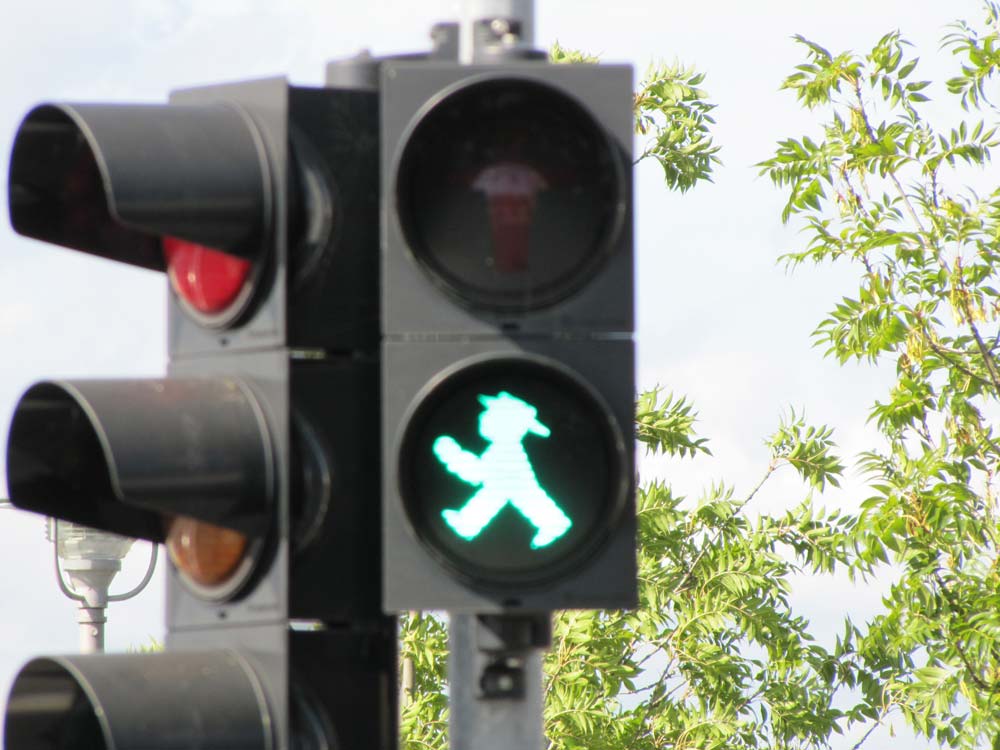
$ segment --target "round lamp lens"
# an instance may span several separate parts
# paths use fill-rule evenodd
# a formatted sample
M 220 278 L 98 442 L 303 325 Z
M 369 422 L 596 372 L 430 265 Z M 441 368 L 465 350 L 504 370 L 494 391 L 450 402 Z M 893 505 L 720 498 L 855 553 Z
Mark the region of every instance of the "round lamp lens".
M 446 97 L 422 117 L 410 136 L 398 165 L 396 191 L 399 216 L 409 247 L 418 263 L 441 285 L 469 306 L 515 313 L 529 311 L 561 301 L 590 280 L 613 249 L 613 240 L 621 225 L 624 198 L 623 161 L 611 138 L 581 105 L 561 91 L 528 79 L 502 79 L 477 82 Z
M 172 237 L 163 237 L 162 244 L 171 285 L 177 295 L 189 308 L 201 315 L 214 316 L 225 313 L 248 294 L 253 265 L 250 261 L 188 241 Z
M 187 579 L 200 587 L 215 588 L 226 584 L 242 569 L 248 545 L 247 537 L 241 533 L 183 516 L 172 519 L 170 523 L 166 542 L 167 550 L 176 569 Z
M 399 487 L 413 528 L 427 548 L 460 576 L 488 588 L 505 588 L 552 580 L 585 560 L 607 537 L 618 518 L 626 493 L 622 434 L 602 401 L 576 378 L 560 368 L 528 359 L 492 359 L 461 369 L 431 390 L 416 409 L 401 443 Z

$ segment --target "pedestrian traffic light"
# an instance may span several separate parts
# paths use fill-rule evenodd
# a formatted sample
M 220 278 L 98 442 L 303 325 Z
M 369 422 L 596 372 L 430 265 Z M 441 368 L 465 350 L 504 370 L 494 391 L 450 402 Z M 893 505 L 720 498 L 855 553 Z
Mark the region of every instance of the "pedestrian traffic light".
M 169 281 L 167 377 L 143 380 L 51 380 L 29 387 L 14 410 L 7 445 L 7 482 L 12 503 L 27 510 L 167 545 L 169 556 L 166 650 L 163 654 L 40 658 L 27 663 L 14 682 L 6 712 L 3 746 L 11 750 L 42 748 L 389 748 L 395 746 L 395 628 L 380 609 L 378 255 L 378 103 L 375 91 L 292 87 L 280 78 L 177 92 L 160 105 L 44 104 L 28 113 L 15 136 L 9 167 L 10 224 L 22 235 L 165 274 Z
M 632 435 L 634 393 L 632 216 L 631 201 L 632 73 L 626 66 L 560 65 L 524 60 L 484 65 L 402 60 L 383 63 L 381 75 L 383 248 L 383 406 L 384 602 L 388 611 L 426 608 L 478 613 L 631 606 L 636 601 Z

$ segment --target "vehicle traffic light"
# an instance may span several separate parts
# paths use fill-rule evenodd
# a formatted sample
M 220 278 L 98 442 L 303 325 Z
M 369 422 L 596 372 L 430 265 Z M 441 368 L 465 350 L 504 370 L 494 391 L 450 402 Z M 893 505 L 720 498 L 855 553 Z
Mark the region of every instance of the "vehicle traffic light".
M 396 628 L 380 607 L 378 228 L 378 100 L 373 90 L 291 87 L 280 78 L 177 92 L 162 105 L 44 104 L 30 111 L 17 131 L 9 167 L 10 223 L 22 235 L 165 274 L 169 280 L 167 377 L 145 380 L 48 380 L 29 387 L 15 408 L 7 444 L 7 482 L 12 503 L 24 509 L 166 545 L 170 554 L 166 651 L 158 654 L 45 657 L 28 662 L 14 682 L 6 712 L 4 747 L 14 750 L 41 748 L 386 748 L 395 747 Z
M 434 609 L 473 613 L 546 611 L 559 608 L 626 607 L 636 604 L 633 426 L 634 391 L 632 206 L 631 193 L 632 71 L 627 66 L 559 65 L 523 60 L 474 65 L 399 59 L 381 67 L 383 250 L 382 283 L 383 354 L 382 358 L 384 553 L 384 601 L 387 611 Z

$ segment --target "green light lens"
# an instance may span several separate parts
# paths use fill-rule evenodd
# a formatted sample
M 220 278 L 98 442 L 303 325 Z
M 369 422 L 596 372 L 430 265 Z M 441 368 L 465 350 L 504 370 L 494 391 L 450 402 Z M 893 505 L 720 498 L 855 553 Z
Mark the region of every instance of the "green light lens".
M 400 489 L 414 530 L 430 550 L 458 574 L 493 588 L 551 579 L 577 563 L 605 537 L 619 510 L 621 481 L 620 434 L 605 408 L 589 390 L 560 368 L 548 367 L 531 359 L 491 359 L 457 372 L 432 391 L 416 410 L 404 437 L 401 455 Z

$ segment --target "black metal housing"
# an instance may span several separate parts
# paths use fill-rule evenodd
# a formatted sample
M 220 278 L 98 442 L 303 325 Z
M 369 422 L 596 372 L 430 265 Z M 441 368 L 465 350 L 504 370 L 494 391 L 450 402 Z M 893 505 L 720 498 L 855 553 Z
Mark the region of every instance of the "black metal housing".
M 248 350 L 279 346 L 344 354 L 360 350 L 374 353 L 378 345 L 378 212 L 379 190 L 378 153 L 378 96 L 371 91 L 293 87 L 282 79 L 187 90 L 173 94 L 170 101 L 179 105 L 226 100 L 250 113 L 261 134 L 273 199 L 268 206 L 270 227 L 253 296 L 243 313 L 224 326 L 206 327 L 172 296 L 168 312 L 168 350 L 174 359 L 227 350 Z
M 250 292 L 219 316 L 195 314 L 172 293 L 168 305 L 168 377 L 150 380 L 46 381 L 27 390 L 16 410 L 8 444 L 8 488 L 17 506 L 125 535 L 163 542 L 167 518 L 182 514 L 249 535 L 253 572 L 235 590 L 198 588 L 171 568 L 167 582 L 167 653 L 84 659 L 55 657 L 32 662 L 18 679 L 8 711 L 5 748 L 28 750 L 75 746 L 118 748 L 372 748 L 390 750 L 396 746 L 395 620 L 381 613 L 379 322 L 379 119 L 377 91 L 298 88 L 276 78 L 174 92 L 164 105 L 42 105 L 27 116 L 16 138 L 9 182 L 12 225 L 23 234 L 116 261 L 163 272 L 163 236 L 185 239 L 253 261 Z
M 380 471 L 378 364 L 373 356 L 322 360 L 295 360 L 291 367 L 291 427 L 290 546 L 290 617 L 317 619 L 333 623 L 381 618 L 380 584 L 381 580 Z
M 292 747 L 325 747 L 317 744 L 310 744 L 298 733 L 305 733 L 312 726 L 313 735 L 320 729 L 318 719 L 326 719 L 330 750 L 369 748 L 373 750 L 395 750 L 399 747 L 397 691 L 398 674 L 397 655 L 397 634 L 394 618 L 382 617 L 362 628 L 329 629 L 312 631 L 292 631 L 290 638 Z M 308 710 L 311 705 L 313 709 L 312 722 L 298 711 L 299 706 Z
M 295 348 L 320 348 L 334 352 L 363 351 L 375 354 L 379 339 L 379 249 L 378 99 L 375 92 L 291 87 L 289 96 L 290 142 L 294 176 L 290 188 L 297 197 L 290 225 L 287 280 L 288 345 Z

